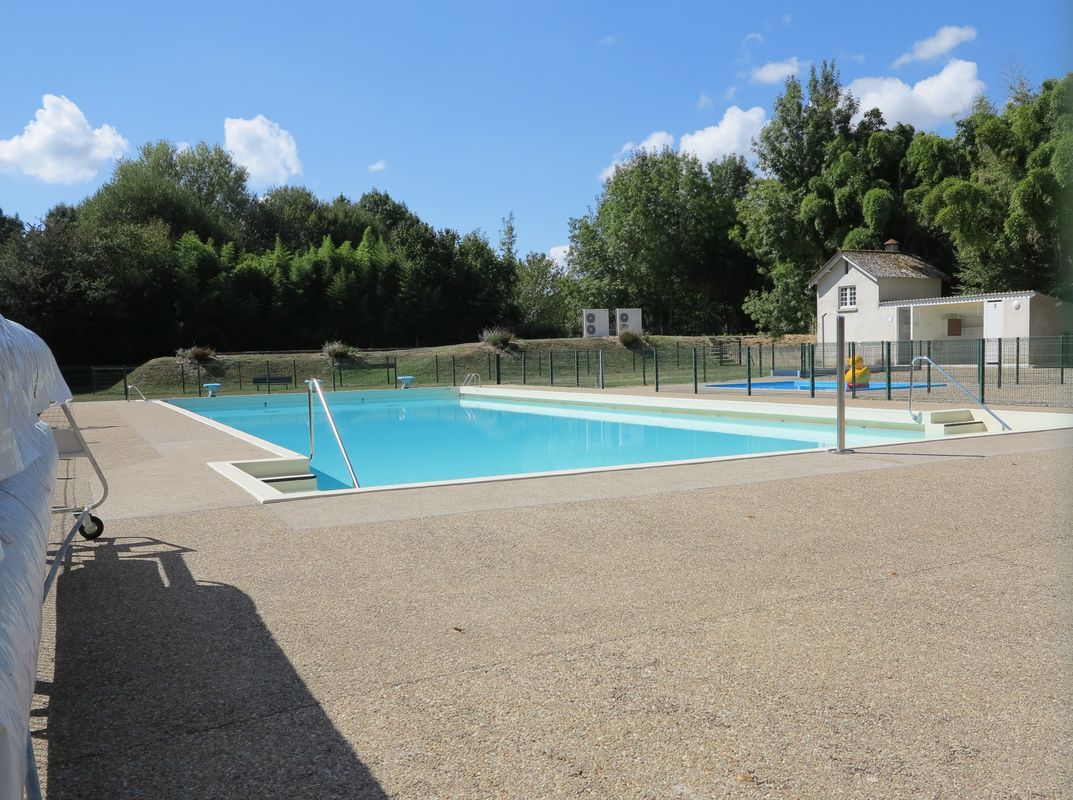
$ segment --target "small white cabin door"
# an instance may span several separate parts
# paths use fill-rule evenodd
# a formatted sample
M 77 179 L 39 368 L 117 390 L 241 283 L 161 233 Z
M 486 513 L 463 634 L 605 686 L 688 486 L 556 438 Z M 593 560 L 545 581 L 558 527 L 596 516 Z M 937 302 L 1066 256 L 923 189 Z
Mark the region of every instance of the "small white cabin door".
M 984 308 L 983 338 L 1002 338 L 1004 335 L 1004 306 L 1002 300 L 996 301 L 985 301 Z

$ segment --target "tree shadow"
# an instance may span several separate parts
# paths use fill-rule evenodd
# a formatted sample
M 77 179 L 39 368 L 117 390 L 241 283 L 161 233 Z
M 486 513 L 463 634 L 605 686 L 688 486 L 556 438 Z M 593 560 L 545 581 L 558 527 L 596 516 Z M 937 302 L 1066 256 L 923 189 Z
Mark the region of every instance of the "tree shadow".
M 156 539 L 124 537 L 75 546 L 74 565 L 65 569 L 57 584 L 56 659 L 45 732 L 49 743 L 48 798 L 110 798 L 151 797 L 157 799 L 200 797 L 283 798 L 311 797 L 382 798 L 387 796 L 312 695 L 262 621 L 252 600 L 233 586 L 195 581 L 183 559 L 188 550 Z

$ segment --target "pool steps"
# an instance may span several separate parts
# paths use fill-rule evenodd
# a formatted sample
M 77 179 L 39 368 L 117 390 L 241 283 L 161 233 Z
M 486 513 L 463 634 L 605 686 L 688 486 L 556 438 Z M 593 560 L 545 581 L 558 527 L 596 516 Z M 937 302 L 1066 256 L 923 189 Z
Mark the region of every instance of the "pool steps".
M 926 414 L 925 429 L 927 436 L 945 436 L 969 433 L 985 433 L 992 430 L 985 420 L 977 418 L 972 409 L 954 409 L 952 410 L 933 411 Z

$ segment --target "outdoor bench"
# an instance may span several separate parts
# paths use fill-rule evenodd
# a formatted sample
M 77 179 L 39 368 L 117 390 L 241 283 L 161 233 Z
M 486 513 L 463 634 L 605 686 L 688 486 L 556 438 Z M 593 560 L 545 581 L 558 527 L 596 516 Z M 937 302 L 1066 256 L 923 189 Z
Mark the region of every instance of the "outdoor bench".
M 292 382 L 291 376 L 279 376 L 271 375 L 269 376 L 256 376 L 252 378 L 252 383 L 256 386 L 259 392 L 261 386 L 270 386 L 277 385 L 290 386 Z

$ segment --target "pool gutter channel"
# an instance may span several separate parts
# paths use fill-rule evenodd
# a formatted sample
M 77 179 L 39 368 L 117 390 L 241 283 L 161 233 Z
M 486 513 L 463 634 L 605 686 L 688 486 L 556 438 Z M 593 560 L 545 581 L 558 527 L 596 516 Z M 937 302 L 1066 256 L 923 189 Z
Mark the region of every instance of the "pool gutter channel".
M 711 463 L 724 461 L 826 452 L 827 447 L 789 450 L 772 452 L 530 473 L 510 474 L 393 485 L 322 490 L 317 489 L 309 458 L 165 401 L 153 401 L 272 453 L 272 458 L 211 462 L 207 465 L 245 490 L 259 502 L 265 504 L 312 498 L 455 485 Z M 762 403 L 737 401 L 617 396 L 613 399 L 593 394 L 493 388 L 460 387 L 457 391 L 459 398 L 511 400 L 545 404 L 574 405 L 612 410 L 658 411 L 707 416 L 816 424 L 834 424 L 834 409 L 809 405 Z M 907 413 L 903 410 L 853 408 L 849 427 L 920 431 L 929 439 L 940 439 L 951 432 L 940 422 L 931 422 L 931 416 L 951 413 L 946 409 L 926 412 L 923 422 L 902 421 L 894 417 Z M 999 435 L 985 420 L 976 419 L 973 409 L 965 409 L 985 430 L 959 433 L 958 438 Z M 906 442 L 893 437 L 888 441 L 855 447 L 860 451 Z

